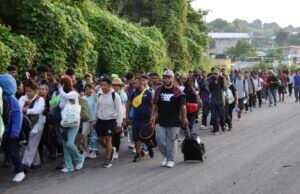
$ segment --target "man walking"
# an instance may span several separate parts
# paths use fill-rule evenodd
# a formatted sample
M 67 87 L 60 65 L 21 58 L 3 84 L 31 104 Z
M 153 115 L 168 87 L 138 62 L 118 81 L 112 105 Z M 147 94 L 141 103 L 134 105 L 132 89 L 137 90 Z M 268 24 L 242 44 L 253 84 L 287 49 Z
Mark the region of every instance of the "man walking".
M 150 122 L 153 127 L 156 122 L 156 138 L 159 149 L 163 157 L 161 164 L 161 166 L 165 166 L 171 168 L 175 167 L 175 160 L 177 148 L 177 141 L 179 132 L 181 125 L 187 126 L 188 124 L 186 108 L 185 96 L 183 92 L 179 88 L 174 86 L 174 73 L 170 70 L 166 70 L 163 75 L 163 81 L 164 85 L 156 89 L 154 96 L 152 114 Z
M 141 159 L 141 146 L 141 139 L 139 135 L 140 131 L 144 126 L 149 124 L 149 121 L 151 116 L 152 96 L 152 92 L 145 88 L 142 77 L 136 77 L 134 82 L 135 90 L 129 98 L 127 105 L 127 123 L 129 119 L 133 121 L 133 128 L 132 128 L 134 144 L 135 144 L 136 153 L 134 157 L 133 162 L 139 162 Z M 149 153 L 150 157 L 153 157 L 153 151 L 151 146 L 148 146 Z
M 225 85 L 224 78 L 220 76 L 220 70 L 216 68 L 215 68 L 212 73 L 212 78 L 209 84 L 209 88 L 211 92 L 211 113 L 213 121 L 213 132 L 212 130 L 213 135 L 218 135 L 219 131 L 219 126 L 221 126 L 222 131 L 225 131 L 225 96 L 224 98 Z
M 294 77 L 294 87 L 296 102 L 299 102 L 300 98 L 300 75 L 298 70 L 297 69 L 296 74 Z
M 242 113 L 244 109 L 244 102 L 247 98 L 248 94 L 247 91 L 248 85 L 246 81 L 244 80 L 242 72 L 238 72 L 238 76 L 234 83 L 234 87 L 235 87 L 237 91 L 238 103 L 238 119 L 240 122 L 242 115 Z
M 103 166 L 105 168 L 110 168 L 112 165 L 112 157 L 114 151 L 112 145 L 112 139 L 113 133 L 117 133 L 121 132 L 122 128 L 121 128 L 123 120 L 121 99 L 119 95 L 113 91 L 112 86 L 112 80 L 108 78 L 103 78 L 101 81 L 101 85 L 102 93 L 98 96 L 97 103 L 97 118 L 96 129 L 97 133 L 100 138 L 101 145 L 105 148 L 106 152 L 106 158 L 105 162 Z

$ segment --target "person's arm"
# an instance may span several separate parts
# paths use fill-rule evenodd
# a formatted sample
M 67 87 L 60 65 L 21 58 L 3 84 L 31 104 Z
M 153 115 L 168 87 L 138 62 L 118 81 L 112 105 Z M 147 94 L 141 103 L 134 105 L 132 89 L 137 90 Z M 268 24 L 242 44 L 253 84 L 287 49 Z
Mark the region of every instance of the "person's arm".
M 62 87 L 60 87 L 59 90 L 60 96 L 65 99 L 70 100 L 77 100 L 75 99 L 79 96 L 78 95 L 77 93 L 72 91 L 73 92 L 65 93 Z
M 158 104 L 154 103 L 152 105 L 152 112 L 150 121 L 150 125 L 154 128 L 155 128 L 156 120 L 158 116 Z
M 115 103 L 117 114 L 118 115 L 117 118 L 117 127 L 120 127 L 121 128 L 123 121 L 123 117 L 122 104 L 120 96 L 116 93 L 115 94 Z
M 27 109 L 27 110 L 26 114 L 31 115 L 37 115 L 43 113 L 43 112 L 45 109 L 45 102 L 43 98 L 39 98 L 39 99 L 35 101 L 34 107 L 30 109 Z
M 132 103 L 131 99 L 128 99 L 127 103 L 126 104 L 126 122 L 128 125 L 129 122 L 129 118 L 130 120 L 129 116 L 132 105 Z
M 185 96 L 181 96 L 180 99 L 181 97 L 180 102 L 181 100 L 180 105 L 181 103 L 180 111 L 180 115 L 181 121 L 183 126 L 187 126 L 189 123 L 187 117 L 187 113 L 185 100 Z

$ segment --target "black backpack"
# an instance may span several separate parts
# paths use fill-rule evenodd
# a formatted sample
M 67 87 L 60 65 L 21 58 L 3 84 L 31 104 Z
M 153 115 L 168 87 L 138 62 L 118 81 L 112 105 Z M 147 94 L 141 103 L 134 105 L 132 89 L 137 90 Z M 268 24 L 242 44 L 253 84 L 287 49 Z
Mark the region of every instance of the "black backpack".
M 4 124 L 5 127 L 10 121 L 11 111 L 9 102 L 7 102 L 4 98 L 3 101 L 3 112 L 2 117 Z
M 181 146 L 181 150 L 184 156 L 184 161 L 199 161 L 204 162 L 206 159 L 206 153 L 205 144 L 202 142 L 199 143 L 200 138 L 198 134 L 194 133 L 190 134 L 189 129 L 185 128 L 185 132 L 186 136 Z

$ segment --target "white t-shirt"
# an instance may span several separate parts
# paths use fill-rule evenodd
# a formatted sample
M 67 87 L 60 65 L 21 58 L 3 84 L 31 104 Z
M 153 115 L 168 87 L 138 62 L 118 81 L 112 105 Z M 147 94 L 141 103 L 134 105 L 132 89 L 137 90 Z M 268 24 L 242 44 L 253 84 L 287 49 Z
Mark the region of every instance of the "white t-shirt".
M 263 81 L 264 82 L 262 78 L 257 78 L 259 79 L 253 79 L 253 82 L 255 86 L 256 91 L 258 91 L 262 90 L 263 85 Z

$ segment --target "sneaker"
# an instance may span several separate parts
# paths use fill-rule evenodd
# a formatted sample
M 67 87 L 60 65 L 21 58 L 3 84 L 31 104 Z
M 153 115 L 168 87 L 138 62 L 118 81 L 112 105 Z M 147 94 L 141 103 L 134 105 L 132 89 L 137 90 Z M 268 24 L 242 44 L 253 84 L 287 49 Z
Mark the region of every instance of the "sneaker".
M 132 150 L 133 153 L 136 153 L 136 149 L 134 147 Z
M 140 162 L 141 160 L 141 158 L 139 154 L 137 154 L 139 153 L 135 154 L 133 161 L 134 162 Z
M 118 152 L 117 152 L 115 147 L 113 147 L 113 159 L 118 159 Z
M 154 152 L 152 148 L 148 148 L 149 152 L 149 154 L 150 158 L 154 158 Z
M 85 157 L 82 157 L 82 161 L 77 164 L 75 168 L 77 170 L 81 170 L 83 168 L 84 160 L 85 162 Z
M 82 156 L 85 158 L 87 158 L 89 154 L 88 152 L 83 152 Z
M 168 158 L 164 157 L 161 162 L 161 166 L 163 166 L 163 167 L 167 165 L 167 159 Z
M 111 161 L 107 159 L 104 163 L 103 166 L 103 168 L 108 168 L 112 167 L 112 165 Z
M 141 149 L 141 153 L 140 153 L 142 157 L 146 157 L 144 156 L 146 155 L 150 152 L 147 151 L 149 150 Z
M 75 170 L 73 169 L 64 168 L 60 170 L 62 171 L 60 172 L 64 173 L 73 172 Z
M 168 161 L 166 165 L 168 168 L 173 168 L 175 166 L 175 162 L 173 161 Z
M 250 108 L 250 112 L 253 112 L 253 108 Z
M 132 145 L 131 143 L 131 146 L 130 144 L 128 148 L 130 149 L 134 149 L 135 148 L 133 143 Z
M 13 182 L 18 183 L 22 182 L 23 181 L 25 177 L 25 173 L 23 172 L 19 172 L 21 173 L 16 174 L 14 178 L 12 180 Z
M 205 125 L 201 125 L 200 129 L 202 130 L 206 129 L 206 126 Z
M 215 136 L 220 134 L 217 132 L 213 132 L 213 136 L 214 134 Z
M 97 158 L 97 154 L 95 152 L 91 152 L 88 157 L 88 158 L 93 159 Z

